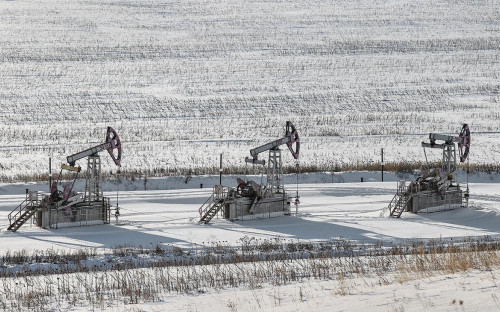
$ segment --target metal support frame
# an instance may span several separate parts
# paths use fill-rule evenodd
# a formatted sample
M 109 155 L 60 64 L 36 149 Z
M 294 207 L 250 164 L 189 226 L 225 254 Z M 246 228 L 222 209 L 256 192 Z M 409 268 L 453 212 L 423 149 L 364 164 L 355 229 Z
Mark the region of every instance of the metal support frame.
M 275 149 L 269 150 L 268 166 L 267 171 L 267 190 L 273 194 L 284 190 L 282 175 L 282 165 L 281 150 L 279 148 Z
M 442 162 L 442 170 L 447 173 L 447 178 L 450 179 L 454 182 L 458 181 L 457 180 L 457 164 L 456 151 L 456 147 L 454 143 L 453 143 L 449 145 L 446 145 L 444 149 L 443 149 Z
M 99 155 L 92 155 L 88 156 L 88 160 L 86 176 L 85 197 L 85 202 L 100 201 L 103 197 L 103 192 L 101 182 L 101 164 Z
M 435 144 L 433 140 L 431 140 L 431 143 L 422 142 L 422 146 L 425 153 L 425 148 L 435 148 L 442 149 L 442 156 L 441 169 L 446 175 L 446 179 L 450 182 L 457 182 L 457 170 L 458 166 L 457 163 L 457 159 L 456 146 L 454 142 L 450 140 L 442 144 Z M 435 134 L 430 134 L 435 136 Z M 448 136 L 445 137 L 448 138 Z

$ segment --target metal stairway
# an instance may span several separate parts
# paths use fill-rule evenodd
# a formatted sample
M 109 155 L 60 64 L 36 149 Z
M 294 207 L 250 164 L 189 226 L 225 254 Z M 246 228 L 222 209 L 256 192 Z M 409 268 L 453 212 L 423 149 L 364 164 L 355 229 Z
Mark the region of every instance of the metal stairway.
M 224 206 L 225 199 L 218 199 L 210 204 L 206 209 L 200 219 L 200 222 L 207 224 Z
M 401 214 L 406 210 L 408 203 L 411 200 L 412 196 L 408 195 L 408 193 L 406 187 L 406 182 L 404 181 L 399 181 L 398 188 L 397 192 L 391 201 L 388 207 L 390 213 L 390 217 L 396 218 L 400 218 Z
M 15 232 L 31 218 L 37 211 L 38 203 L 37 197 L 33 198 L 29 197 L 27 198 L 8 215 L 10 226 L 9 224 L 8 230 Z
M 213 190 L 212 194 L 199 209 L 200 217 L 199 223 L 203 222 L 205 224 L 209 223 L 212 218 L 217 215 L 217 214 L 224 206 L 227 196 L 228 189 L 220 185 L 216 185 Z

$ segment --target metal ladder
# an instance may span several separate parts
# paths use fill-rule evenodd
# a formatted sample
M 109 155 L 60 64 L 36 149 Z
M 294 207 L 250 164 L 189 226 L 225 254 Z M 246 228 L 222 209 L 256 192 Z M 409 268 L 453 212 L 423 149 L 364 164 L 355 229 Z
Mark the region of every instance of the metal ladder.
M 388 207 L 390 213 L 390 217 L 396 218 L 400 218 L 401 214 L 404 212 L 411 197 L 407 194 L 406 181 L 399 181 L 398 183 L 398 187 L 397 191 L 395 195 L 391 201 Z

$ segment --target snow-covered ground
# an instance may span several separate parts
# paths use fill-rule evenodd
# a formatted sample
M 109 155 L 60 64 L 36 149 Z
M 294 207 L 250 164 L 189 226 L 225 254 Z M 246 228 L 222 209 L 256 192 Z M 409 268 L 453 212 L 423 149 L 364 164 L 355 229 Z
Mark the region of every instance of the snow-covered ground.
M 500 299 L 498 283 L 500 276 L 500 270 L 489 271 L 471 270 L 462 273 L 450 274 L 445 274 L 429 277 L 415 277 L 409 281 L 393 282 L 391 275 L 384 278 L 373 278 L 361 277 L 343 280 L 315 281 L 278 286 L 263 285 L 255 289 L 227 289 L 194 295 L 188 294 L 167 296 L 160 302 L 127 306 L 109 307 L 105 311 L 118 311 L 139 309 L 143 311 L 237 311 L 241 312 L 264 311 L 317 311 L 321 312 L 340 311 L 483 311 L 496 311 L 500 309 Z M 74 309 L 79 312 L 86 309 Z
M 215 218 L 208 224 L 198 224 L 198 209 L 211 193 L 211 188 L 181 188 L 186 186 L 182 180 L 152 179 L 147 182 L 156 190 L 120 190 L 118 194 L 121 215 L 117 223 L 76 228 L 46 229 L 25 225 L 16 233 L 7 232 L 7 215 L 24 197 L 23 191 L 26 185 L 2 185 L 5 195 L 0 195 L 0 253 L 25 250 L 29 253 L 38 250 L 76 250 L 94 246 L 98 252 L 109 252 L 109 248 L 124 245 L 140 245 L 150 249 L 159 244 L 165 247 L 177 246 L 187 250 L 207 246 L 214 242 L 220 242 L 224 245 L 240 246 L 242 238 L 266 239 L 279 237 L 283 240 L 313 242 L 339 238 L 361 242 L 406 243 L 417 240 L 437 240 L 449 242 L 468 237 L 500 236 L 500 189 L 497 176 L 483 174 L 470 178 L 493 182 L 489 183 L 470 182 L 471 198 L 469 207 L 443 212 L 415 215 L 406 212 L 401 219 L 388 218 L 386 208 L 394 194 L 398 177 L 392 174 L 385 175 L 388 182 L 353 182 L 364 176 L 366 181 L 374 181 L 377 177 L 364 172 L 304 175 L 303 179 L 308 182 L 333 179 L 337 182 L 298 184 L 301 201 L 298 215 L 248 221 L 233 222 Z M 427 271 L 408 273 L 399 269 L 379 276 L 365 275 L 331 278 L 324 280 L 308 279 L 277 285 L 265 283 L 257 285 L 241 285 L 236 287 L 206 288 L 200 292 L 158 292 L 152 300 L 139 300 L 139 304 L 131 303 L 127 296 L 112 296 L 106 290 L 104 299 L 100 301 L 92 300 L 92 306 L 85 304 L 85 296 L 76 289 L 73 302 L 64 296 L 54 294 L 44 305 L 44 311 L 85 311 L 89 309 L 108 311 L 241 311 L 330 311 L 359 310 L 394 311 L 422 311 L 430 309 L 441 311 L 464 311 L 491 310 L 499 308 L 498 287 L 499 269 L 495 267 L 481 268 L 452 273 Z M 17 282 L 32 288 L 37 291 L 56 286 L 59 281 L 52 276 L 41 278 L 34 277 L 29 280 L 5 278 L 3 287 Z M 207 186 L 215 184 L 218 177 L 193 177 L 187 184 L 193 187 L 201 181 Z M 142 180 L 120 186 L 131 189 L 144 187 Z M 107 185 L 113 203 L 117 193 L 112 191 L 112 183 Z M 73 275 L 65 274 L 63 279 L 74 285 Z M 101 294 L 98 288 L 91 291 L 91 299 Z M 79 278 L 93 282 L 94 275 L 85 277 L 85 272 Z M 96 288 L 99 274 L 113 275 L 120 272 L 96 273 Z M 288 184 L 288 190 L 295 190 L 296 185 Z M 0 303 L 9 308 L 8 300 Z M 32 188 L 47 186 L 31 184 Z M 167 186 L 177 189 L 160 190 Z M 47 299 L 48 294 L 37 295 Z
M 1 250 L 38 249 L 75 249 L 87 247 L 108 248 L 124 245 L 135 245 L 150 246 L 157 243 L 189 248 L 215 242 L 227 242 L 231 245 L 239 245 L 243 237 L 267 238 L 280 237 L 293 240 L 318 241 L 341 237 L 351 240 L 369 242 L 382 241 L 386 242 L 419 239 L 440 239 L 473 236 L 500 235 L 500 188 L 498 183 L 470 183 L 471 197 L 469 207 L 440 213 L 418 214 L 404 213 L 401 219 L 388 218 L 386 208 L 395 193 L 396 182 L 299 184 L 300 203 L 298 216 L 234 222 L 215 218 L 208 225 L 198 223 L 199 217 L 198 208 L 211 194 L 211 188 L 163 190 L 119 191 L 120 216 L 117 224 L 113 217 L 112 224 L 76 228 L 54 229 L 41 229 L 35 226 L 25 225 L 16 234 L 5 231 L 8 225 L 7 214 L 24 199 L 23 188 L 18 188 L 18 194 L 0 196 L 0 231 Z M 116 192 L 109 192 L 112 204 L 116 204 Z M 289 189 L 295 191 L 295 185 L 290 184 Z

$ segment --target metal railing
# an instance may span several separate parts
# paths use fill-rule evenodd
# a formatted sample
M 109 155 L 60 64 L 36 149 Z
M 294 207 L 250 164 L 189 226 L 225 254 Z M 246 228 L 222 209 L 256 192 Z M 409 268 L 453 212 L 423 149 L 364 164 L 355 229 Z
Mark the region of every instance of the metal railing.
M 30 207 L 30 208 L 38 205 L 38 192 L 36 191 L 27 191 L 26 195 L 26 199 L 8 214 L 9 225 L 12 226 L 12 224 L 24 214 L 27 209 L 26 208 Z
M 463 195 L 460 191 L 456 193 L 446 193 L 442 195 L 441 199 L 436 199 L 436 195 L 434 193 L 430 193 L 423 195 L 419 196 L 419 200 L 425 208 L 418 209 L 419 214 L 421 212 L 428 213 L 444 211 L 457 209 L 462 207 L 462 201 Z
M 397 207 L 399 203 L 401 198 L 406 190 L 406 181 L 404 180 L 400 180 L 402 181 L 398 181 L 398 185 L 396 194 L 394 196 L 388 206 L 389 214 L 392 215 L 394 211 Z
M 104 196 L 101 200 L 90 202 L 78 202 L 71 204 L 54 206 L 48 209 L 49 214 L 48 223 L 48 227 L 56 229 L 66 227 L 78 227 L 99 224 L 109 224 L 111 216 L 109 198 Z
M 211 206 L 212 202 L 213 204 L 214 195 L 212 194 L 202 205 L 198 210 L 199 212 L 201 218 L 208 210 Z
M 198 210 L 200 215 L 200 218 L 204 216 L 212 207 L 214 203 L 227 198 L 229 190 L 229 187 L 225 187 L 221 185 L 217 185 L 215 186 L 214 186 L 212 195 L 206 200 Z

